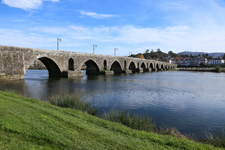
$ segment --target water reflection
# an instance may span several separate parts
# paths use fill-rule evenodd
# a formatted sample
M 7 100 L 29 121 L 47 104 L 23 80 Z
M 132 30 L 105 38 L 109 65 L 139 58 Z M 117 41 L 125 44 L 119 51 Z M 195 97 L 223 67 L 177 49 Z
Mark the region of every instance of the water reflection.
M 225 125 L 225 98 L 224 94 L 225 84 L 225 73 L 191 72 L 165 72 L 149 73 L 112 76 L 86 76 L 83 78 L 77 79 L 55 78 L 48 79 L 48 71 L 44 70 L 28 70 L 25 80 L 15 81 L 5 81 L 0 83 L 0 89 L 3 90 L 10 89 L 15 90 L 27 96 L 40 99 L 44 99 L 53 95 L 69 93 L 75 93 L 90 101 L 95 101 L 94 105 L 99 108 L 100 112 L 106 111 L 112 109 L 120 109 L 135 112 L 141 114 L 147 114 L 151 115 L 156 123 L 171 127 L 175 127 L 184 133 L 192 133 L 199 137 L 203 137 L 208 130 L 216 131 L 221 127 Z

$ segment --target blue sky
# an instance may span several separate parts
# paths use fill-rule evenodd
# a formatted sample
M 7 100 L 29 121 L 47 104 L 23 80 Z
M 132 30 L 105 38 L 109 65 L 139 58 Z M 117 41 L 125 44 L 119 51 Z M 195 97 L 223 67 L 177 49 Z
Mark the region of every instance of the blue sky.
M 114 48 L 118 48 L 117 55 L 126 56 L 129 52 L 136 53 L 142 53 L 147 49 L 155 49 L 159 48 L 166 53 L 170 50 L 175 52 L 188 51 L 221 52 L 225 52 L 225 0 L 143 0 L 139 1 L 135 0 L 31 0 L 1 0 L 0 7 L 0 45 L 5 45 L 36 48 L 51 49 L 56 49 L 56 39 L 61 37 L 60 49 L 79 52 L 92 53 L 92 44 L 98 45 L 95 52 L 98 54 L 114 55 Z

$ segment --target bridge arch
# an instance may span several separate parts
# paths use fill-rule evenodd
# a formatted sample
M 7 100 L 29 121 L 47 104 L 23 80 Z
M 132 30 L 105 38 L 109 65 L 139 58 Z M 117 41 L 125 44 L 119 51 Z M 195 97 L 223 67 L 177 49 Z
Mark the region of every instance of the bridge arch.
M 164 65 L 162 63 L 160 69 L 164 69 Z
M 159 71 L 159 64 L 157 63 L 155 67 L 155 70 L 156 72 Z
M 110 70 L 114 71 L 114 73 L 122 73 L 122 68 L 119 62 L 118 61 L 114 61 L 114 62 L 111 66 Z
M 167 65 L 167 70 L 169 70 L 170 69 L 170 65 Z
M 86 65 L 86 74 L 91 75 L 96 75 L 100 74 L 100 70 L 96 62 L 90 59 L 91 60 L 87 60 L 84 64 Z
M 150 63 L 149 67 L 149 71 L 152 72 L 154 68 L 153 63 Z
M 166 65 L 165 64 L 165 69 L 168 70 L 168 66 Z
M 136 71 L 136 67 L 134 62 L 132 61 L 129 65 L 129 70 L 132 70 L 132 73 L 135 73 Z
M 68 62 L 68 70 L 74 71 L 75 70 L 74 67 L 74 61 L 71 57 Z
M 141 64 L 141 68 L 142 68 L 145 73 L 146 71 L 146 66 L 144 62 Z
M 49 73 L 49 77 L 62 77 L 62 73 L 59 67 L 56 63 L 56 62 L 51 59 L 52 58 L 45 57 L 41 57 L 37 59 L 40 60 L 46 67 Z

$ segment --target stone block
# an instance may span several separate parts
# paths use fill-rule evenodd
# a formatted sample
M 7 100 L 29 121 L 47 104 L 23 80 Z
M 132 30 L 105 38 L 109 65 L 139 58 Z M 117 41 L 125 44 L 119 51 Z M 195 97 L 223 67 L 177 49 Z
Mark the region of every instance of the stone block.
M 102 73 L 100 74 L 105 75 L 114 75 L 114 71 L 108 70 L 104 70 L 100 72 Z
M 132 74 L 132 70 L 125 70 L 125 73 L 128 74 Z
M 83 77 L 84 75 L 83 71 L 68 71 L 68 78 L 72 78 Z

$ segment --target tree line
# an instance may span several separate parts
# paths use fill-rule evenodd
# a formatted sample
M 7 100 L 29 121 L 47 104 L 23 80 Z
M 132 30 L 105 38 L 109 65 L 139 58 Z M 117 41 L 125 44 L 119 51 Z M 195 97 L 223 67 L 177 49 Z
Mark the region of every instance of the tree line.
M 209 56 L 209 54 L 197 55 L 187 55 L 189 54 L 183 55 L 177 55 L 179 54 L 172 52 L 174 51 L 170 51 L 167 53 L 161 51 L 159 47 L 155 52 L 152 48 L 151 50 L 147 49 L 146 49 L 144 53 L 133 54 L 128 57 L 132 57 L 144 59 L 150 59 L 162 61 L 167 58 L 183 57 L 184 59 L 185 57 L 194 58 L 203 57 L 208 59 L 212 59 L 212 56 Z M 225 59 L 225 53 L 224 56 L 221 58 Z
M 166 58 L 173 58 L 181 56 L 177 54 L 172 51 L 170 51 L 167 53 L 163 52 L 158 48 L 155 52 L 153 49 L 149 50 L 150 49 L 145 50 L 145 52 L 143 53 L 133 54 L 129 56 L 132 57 L 144 59 L 148 59 L 159 60 L 164 60 Z

